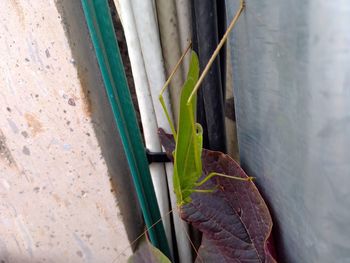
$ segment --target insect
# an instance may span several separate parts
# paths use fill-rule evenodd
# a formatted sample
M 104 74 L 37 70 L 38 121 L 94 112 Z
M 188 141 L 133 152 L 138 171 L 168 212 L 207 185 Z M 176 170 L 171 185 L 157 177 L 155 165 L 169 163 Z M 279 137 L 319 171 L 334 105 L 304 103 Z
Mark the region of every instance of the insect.
M 174 190 L 176 197 L 178 207 L 191 202 L 190 196 L 193 192 L 208 193 L 212 192 L 216 189 L 197 189 L 211 178 L 218 176 L 239 180 L 248 181 L 252 180 L 252 177 L 246 178 L 231 176 L 215 172 L 212 172 L 203 179 L 198 182 L 202 174 L 202 163 L 201 159 L 202 147 L 202 128 L 200 124 L 195 122 L 196 118 L 196 94 L 202 82 L 223 45 L 227 39 L 229 33 L 232 29 L 237 21 L 245 6 L 244 0 L 241 0 L 240 7 L 205 68 L 199 78 L 199 62 L 196 53 L 192 51 L 189 71 L 181 92 L 180 99 L 178 125 L 177 130 L 172 122 L 164 101 L 163 94 L 187 53 L 191 48 L 190 44 L 183 54 L 160 92 L 159 99 L 172 131 L 176 145 L 173 153 L 174 161 L 174 172 L 173 176 Z
M 178 121 L 176 128 L 172 121 L 164 100 L 163 95 L 186 55 L 191 49 L 191 43 L 187 48 L 175 66 L 169 77 L 163 86 L 159 95 L 159 100 L 161 104 L 168 122 L 175 141 L 175 149 L 173 153 L 174 161 L 174 166 L 173 183 L 178 208 L 192 201 L 190 197 L 192 193 L 211 193 L 217 189 L 203 189 L 201 188 L 207 181 L 216 176 L 224 177 L 237 180 L 246 181 L 251 181 L 253 177 L 244 178 L 232 176 L 216 172 L 209 173 L 204 179 L 200 179 L 202 175 L 202 161 L 201 157 L 202 151 L 202 128 L 200 124 L 196 123 L 196 94 L 202 82 L 227 39 L 230 32 L 233 28 L 245 7 L 245 0 L 240 0 L 240 7 L 229 25 L 227 30 L 200 76 L 199 75 L 199 65 L 198 58 L 195 52 L 191 51 L 191 56 L 190 65 L 187 78 L 181 90 Z M 143 236 L 151 228 L 163 220 L 160 217 L 151 227 L 147 229 L 136 239 L 131 243 L 133 244 Z M 194 250 L 199 257 L 198 252 L 191 242 L 190 237 L 186 234 Z M 173 208 L 167 215 L 176 211 Z

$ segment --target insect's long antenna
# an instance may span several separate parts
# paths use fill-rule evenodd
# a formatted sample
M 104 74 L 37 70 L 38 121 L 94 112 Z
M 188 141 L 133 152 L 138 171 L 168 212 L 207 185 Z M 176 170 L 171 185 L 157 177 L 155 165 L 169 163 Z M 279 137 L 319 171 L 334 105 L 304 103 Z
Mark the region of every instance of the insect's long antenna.
M 178 61 L 171 73 L 169 77 L 163 86 L 161 90 L 160 94 L 163 94 L 166 88 L 170 83 L 172 79 L 182 62 L 184 58 L 190 49 L 192 45 L 192 44 L 191 40 L 188 46 Z
M 200 260 L 200 262 L 203 262 L 203 260 L 201 256 L 199 255 L 198 251 L 195 246 L 186 230 L 185 228 L 184 231 L 184 232 L 190 243 L 192 247 L 196 254 L 198 260 Z M 184 226 L 182 225 L 181 225 L 182 227 Z
M 171 210 L 162 217 L 155 222 L 148 228 L 142 233 L 134 240 L 125 248 L 122 251 L 112 262 L 113 263 L 128 249 L 133 245 L 141 238 L 152 228 L 157 225 L 157 224 L 163 220 L 163 217 L 164 217 L 172 213 L 174 209 L 171 209 Z
M 229 34 L 238 20 L 245 7 L 245 0 L 241 0 L 240 5 L 240 7 L 236 14 L 232 20 L 225 33 L 219 43 L 213 54 L 207 64 L 196 84 L 187 102 L 187 105 L 191 105 L 190 104 L 194 96 L 199 88 L 210 68 L 220 51 L 222 47 L 225 43 L 227 39 Z
M 182 55 L 177 63 L 174 68 L 169 77 L 163 86 L 160 92 L 159 99 L 160 101 L 168 121 L 175 140 L 176 140 L 177 136 L 176 135 L 176 131 L 172 121 L 171 120 L 170 116 L 166 108 L 163 96 L 163 94 L 166 88 L 167 88 L 176 72 L 181 64 L 184 58 L 190 49 L 192 45 L 192 42 L 190 42 L 184 53 Z
M 183 229 L 184 232 L 186 236 L 189 241 L 190 244 L 196 255 L 197 256 L 196 261 L 197 263 L 197 260 L 201 262 L 203 262 L 203 260 L 201 256 L 199 254 L 198 249 L 197 251 L 196 247 L 190 237 L 189 234 L 185 228 L 183 224 L 180 224 Z M 178 216 L 180 216 L 178 210 L 176 213 L 178 213 Z M 175 213 L 175 211 L 173 212 Z

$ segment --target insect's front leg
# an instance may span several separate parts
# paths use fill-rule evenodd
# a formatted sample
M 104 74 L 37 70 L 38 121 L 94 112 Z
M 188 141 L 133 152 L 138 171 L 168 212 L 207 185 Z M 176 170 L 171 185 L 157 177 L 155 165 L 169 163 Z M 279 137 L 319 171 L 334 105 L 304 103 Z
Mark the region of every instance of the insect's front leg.
M 191 42 L 177 63 L 175 67 L 169 77 L 165 83 L 162 88 L 159 96 L 159 100 L 163 109 L 170 126 L 172 132 L 174 137 L 176 143 L 176 139 L 177 139 L 175 127 L 170 117 L 170 115 L 164 101 L 163 94 L 170 83 L 172 79 L 182 62 L 184 58 L 190 49 L 192 44 Z

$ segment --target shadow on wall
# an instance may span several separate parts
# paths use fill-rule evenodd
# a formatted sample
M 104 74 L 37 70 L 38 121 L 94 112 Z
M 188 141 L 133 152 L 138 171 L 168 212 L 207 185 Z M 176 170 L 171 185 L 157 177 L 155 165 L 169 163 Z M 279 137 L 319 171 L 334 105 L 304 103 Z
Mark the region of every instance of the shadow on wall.
M 63 0 L 56 3 L 57 8 L 62 17 L 62 21 L 72 52 L 79 79 L 81 83 L 83 95 L 85 99 L 85 113 L 90 116 L 102 153 L 107 165 L 109 172 L 111 184 L 111 191 L 114 191 L 122 216 L 129 240 L 134 240 L 144 231 L 144 225 L 137 198 L 128 166 L 126 165 L 127 161 L 124 152 L 121 141 L 113 116 L 106 93 L 87 27 L 80 1 Z

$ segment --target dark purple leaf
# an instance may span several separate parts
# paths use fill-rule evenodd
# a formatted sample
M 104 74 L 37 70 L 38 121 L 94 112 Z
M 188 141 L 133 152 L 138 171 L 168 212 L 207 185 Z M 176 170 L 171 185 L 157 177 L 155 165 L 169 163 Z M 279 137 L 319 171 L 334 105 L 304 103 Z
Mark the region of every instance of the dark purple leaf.
M 207 263 L 211 262 L 222 263 L 227 263 L 232 262 L 232 259 L 228 258 L 224 255 L 221 254 L 220 250 L 218 250 L 217 246 L 209 240 L 204 236 L 203 235 L 202 242 L 202 243 L 198 251 L 198 255 L 196 259 L 195 263 Z
M 196 259 L 195 263 L 210 262 L 224 263 L 228 262 L 223 255 L 219 260 L 218 256 L 220 253 L 220 252 L 214 244 L 204 236 L 202 239 L 202 242 L 200 247 L 198 251 L 198 255 Z
M 273 245 L 271 240 L 272 220 L 267 207 L 257 188 L 253 182 L 243 181 L 219 177 L 215 177 L 203 185 L 200 189 L 213 189 L 216 185 L 218 188 L 214 193 L 193 193 L 191 196 L 192 202 L 181 207 L 181 217 L 203 232 L 203 243 L 199 250 L 199 262 L 235 262 L 240 263 L 269 262 L 275 262 Z M 202 153 L 203 169 L 203 177 L 214 171 L 228 175 L 246 178 L 247 176 L 237 163 L 227 155 L 220 152 L 209 151 L 204 149 Z M 175 146 L 171 136 L 164 133 L 161 129 L 159 132 L 162 143 L 167 152 L 171 153 Z

